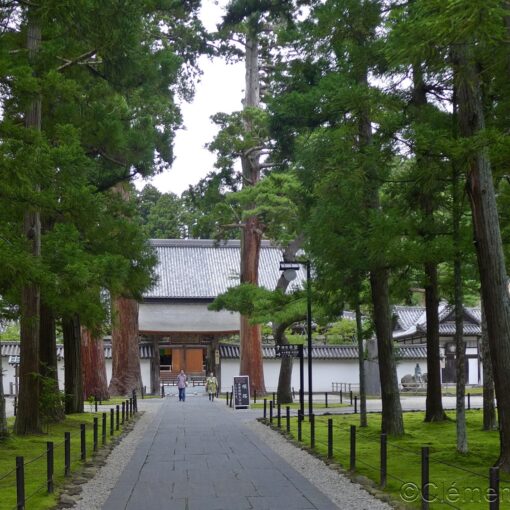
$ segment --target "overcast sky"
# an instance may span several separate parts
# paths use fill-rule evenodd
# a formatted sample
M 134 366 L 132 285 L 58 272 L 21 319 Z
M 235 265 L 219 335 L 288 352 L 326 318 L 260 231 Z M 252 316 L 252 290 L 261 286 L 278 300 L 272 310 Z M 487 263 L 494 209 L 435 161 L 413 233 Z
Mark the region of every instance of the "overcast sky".
M 176 136 L 174 149 L 175 160 L 171 169 L 164 172 L 149 180 L 135 182 L 139 189 L 149 182 L 163 192 L 171 191 L 179 195 L 191 184 L 195 184 L 210 171 L 213 170 L 214 156 L 203 146 L 212 140 L 217 130 L 210 120 L 210 116 L 218 112 L 230 112 L 240 110 L 244 87 L 244 71 L 243 64 L 229 65 L 218 59 L 211 61 L 206 58 L 200 58 L 200 64 L 203 74 L 197 86 L 194 101 L 190 104 L 184 103 L 181 107 L 185 129 L 178 132 Z M 208 30 L 213 31 L 221 19 L 223 12 L 222 6 L 226 4 L 227 0 L 203 0 L 203 6 L 201 12 L 201 19 Z

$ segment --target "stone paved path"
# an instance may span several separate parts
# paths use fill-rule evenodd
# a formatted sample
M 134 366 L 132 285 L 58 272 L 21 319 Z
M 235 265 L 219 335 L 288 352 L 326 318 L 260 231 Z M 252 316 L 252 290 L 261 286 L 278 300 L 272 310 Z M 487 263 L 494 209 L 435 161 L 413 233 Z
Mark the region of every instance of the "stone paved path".
M 157 510 L 161 509 L 182 510 L 238 510 L 253 509 L 257 510 L 308 509 L 332 510 L 338 508 L 321 492 L 260 440 L 244 423 L 248 419 L 253 420 L 261 412 L 228 409 L 222 401 L 211 403 L 204 397 L 187 398 L 185 403 L 167 398 L 103 507 L 103 510 Z

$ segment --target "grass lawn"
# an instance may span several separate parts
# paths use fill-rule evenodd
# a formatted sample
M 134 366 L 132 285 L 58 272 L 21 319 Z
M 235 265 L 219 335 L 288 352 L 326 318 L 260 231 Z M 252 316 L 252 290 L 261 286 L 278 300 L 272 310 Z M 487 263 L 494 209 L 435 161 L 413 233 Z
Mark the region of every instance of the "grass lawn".
M 400 501 L 408 503 L 411 508 L 421 508 L 421 502 L 419 489 L 421 484 L 421 446 L 430 446 L 430 509 L 449 508 L 459 508 L 463 510 L 476 510 L 489 508 L 487 492 L 489 467 L 497 460 L 499 448 L 499 435 L 497 431 L 491 432 L 482 431 L 482 411 L 467 411 L 469 454 L 463 455 L 456 453 L 456 426 L 453 413 L 447 413 L 450 419 L 441 423 L 423 423 L 424 412 L 404 413 L 406 435 L 399 439 L 388 438 L 387 456 L 388 460 L 387 491 Z M 350 440 L 350 425 L 359 425 L 359 415 L 338 415 L 332 416 L 316 417 L 316 451 L 325 457 L 327 456 L 327 419 L 333 418 L 333 445 L 334 461 L 349 470 Z M 357 426 L 357 439 L 356 472 L 362 474 L 378 483 L 380 479 L 380 414 L 368 414 L 369 427 L 362 429 Z M 510 508 L 510 475 L 502 472 L 500 485 L 501 508 Z M 304 420 L 302 433 L 304 445 L 310 445 L 310 424 Z M 297 440 L 297 419 L 291 418 L 291 435 Z M 282 420 L 282 431 L 286 421 Z
M 86 458 L 90 460 L 93 448 L 93 417 L 97 415 L 99 419 L 98 440 L 98 450 L 102 447 L 102 418 L 101 413 L 96 414 L 84 413 L 67 416 L 64 422 L 50 425 L 44 434 L 21 437 L 12 435 L 5 439 L 0 441 L 0 508 L 8 510 L 16 509 L 16 477 L 15 468 L 17 456 L 24 456 L 25 486 L 26 508 L 33 510 L 42 510 L 54 507 L 56 503 L 56 496 L 47 494 L 46 483 L 47 478 L 46 465 L 46 455 L 47 449 L 46 442 L 50 441 L 54 442 L 54 476 L 55 492 L 58 493 L 60 485 L 66 480 L 64 476 L 64 432 L 71 432 L 71 474 L 82 467 L 80 444 L 80 424 L 86 423 Z M 110 443 L 110 415 L 107 419 L 107 433 L 106 442 Z M 9 428 L 13 426 L 14 418 L 8 418 Z M 114 435 L 118 435 L 120 431 L 114 431 Z
M 300 408 L 299 402 L 295 402 L 290 404 L 281 404 L 281 410 L 282 414 L 285 414 L 287 405 L 291 409 L 296 410 Z M 349 404 L 341 404 L 337 402 L 333 402 L 329 401 L 327 408 L 334 408 L 349 407 Z M 261 403 L 258 399 L 256 404 L 251 403 L 250 408 L 253 409 L 263 409 L 264 406 L 263 401 Z M 325 409 L 326 407 L 325 402 L 318 402 L 314 401 L 313 405 L 314 409 Z M 308 407 L 308 403 L 306 400 L 305 405 L 305 412 L 307 412 Z M 267 406 L 267 411 L 269 414 L 269 400 Z M 277 411 L 276 405 L 274 408 L 274 415 Z

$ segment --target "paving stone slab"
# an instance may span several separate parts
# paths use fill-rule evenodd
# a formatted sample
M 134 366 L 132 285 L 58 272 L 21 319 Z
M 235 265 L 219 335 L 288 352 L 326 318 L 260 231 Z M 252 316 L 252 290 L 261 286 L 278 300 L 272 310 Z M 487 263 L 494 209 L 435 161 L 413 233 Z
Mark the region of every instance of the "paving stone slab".
M 255 414 L 241 413 L 218 403 L 211 403 L 205 398 L 188 399 L 184 404 L 171 399 L 165 400 L 103 507 L 103 510 L 157 510 L 161 509 L 182 510 L 280 510 L 284 509 L 303 510 L 332 510 L 337 508 L 328 498 L 273 451 L 244 424 Z

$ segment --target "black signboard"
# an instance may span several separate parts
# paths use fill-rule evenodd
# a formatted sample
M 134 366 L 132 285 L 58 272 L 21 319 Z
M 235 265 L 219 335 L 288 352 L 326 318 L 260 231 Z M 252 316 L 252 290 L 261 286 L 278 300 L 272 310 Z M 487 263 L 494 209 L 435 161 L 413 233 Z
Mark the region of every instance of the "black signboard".
M 299 357 L 300 345 L 291 344 L 289 345 L 275 345 L 275 358 L 295 357 Z
M 234 397 L 234 408 L 246 408 L 250 406 L 250 395 L 249 380 L 249 376 L 238 376 L 234 378 L 234 383 L 233 387 Z

